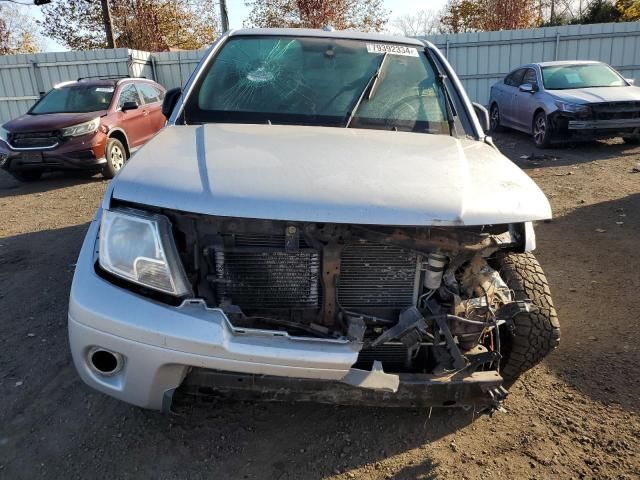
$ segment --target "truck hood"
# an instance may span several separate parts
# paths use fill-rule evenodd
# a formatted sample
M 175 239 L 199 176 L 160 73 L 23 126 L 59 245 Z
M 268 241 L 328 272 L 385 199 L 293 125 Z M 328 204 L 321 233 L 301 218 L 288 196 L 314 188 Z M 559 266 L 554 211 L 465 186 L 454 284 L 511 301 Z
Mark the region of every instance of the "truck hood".
M 558 90 L 549 90 L 548 92 L 554 97 L 560 100 L 579 104 L 609 102 L 621 102 L 640 101 L 640 88 L 633 86 L 625 86 L 621 87 L 600 87 L 576 89 Z
M 210 215 L 282 220 L 387 225 L 480 225 L 538 220 L 552 217 L 550 207 L 545 195 L 526 174 L 491 146 L 483 142 L 438 135 L 372 130 L 298 126 L 211 124 L 202 126 L 169 126 L 147 143 L 118 174 L 112 185 L 112 198 L 135 203 Z

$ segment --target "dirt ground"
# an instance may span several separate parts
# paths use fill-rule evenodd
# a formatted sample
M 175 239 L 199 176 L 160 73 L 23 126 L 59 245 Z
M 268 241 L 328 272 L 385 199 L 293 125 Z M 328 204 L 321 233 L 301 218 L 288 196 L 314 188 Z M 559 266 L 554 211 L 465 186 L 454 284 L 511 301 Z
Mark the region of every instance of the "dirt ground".
M 505 132 L 495 139 L 499 147 L 543 188 L 552 203 L 555 219 L 537 226 L 539 258 L 548 276 L 563 329 L 560 349 L 517 382 L 506 402 L 507 413 L 480 416 L 460 410 L 418 410 L 351 408 L 305 404 L 219 403 L 186 409 L 175 416 L 140 410 L 86 388 L 74 371 L 68 349 L 66 326 L 67 298 L 76 259 L 87 226 L 108 184 L 102 180 L 53 175 L 30 185 L 18 184 L 2 172 L 0 179 L 0 478 L 91 478 L 416 479 L 540 479 L 551 478 L 640 479 L 640 235 L 640 173 L 631 173 L 640 160 L 640 148 L 627 147 L 619 141 L 599 142 L 541 152 L 523 135 Z M 548 155 L 543 158 L 525 159 L 532 153 Z

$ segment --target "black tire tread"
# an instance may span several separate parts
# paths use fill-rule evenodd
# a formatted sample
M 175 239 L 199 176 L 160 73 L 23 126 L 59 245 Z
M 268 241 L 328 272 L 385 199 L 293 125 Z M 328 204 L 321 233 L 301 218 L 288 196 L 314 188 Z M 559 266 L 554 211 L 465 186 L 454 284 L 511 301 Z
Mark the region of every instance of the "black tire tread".
M 517 315 L 514 319 L 515 332 L 506 351 L 501 364 L 501 373 L 507 382 L 512 382 L 521 374 L 533 367 L 558 346 L 560 339 L 560 326 L 556 311 L 554 307 L 546 277 L 539 263 L 532 253 L 499 252 L 496 257 L 501 277 L 513 291 L 515 300 L 531 300 L 535 308 L 530 313 Z

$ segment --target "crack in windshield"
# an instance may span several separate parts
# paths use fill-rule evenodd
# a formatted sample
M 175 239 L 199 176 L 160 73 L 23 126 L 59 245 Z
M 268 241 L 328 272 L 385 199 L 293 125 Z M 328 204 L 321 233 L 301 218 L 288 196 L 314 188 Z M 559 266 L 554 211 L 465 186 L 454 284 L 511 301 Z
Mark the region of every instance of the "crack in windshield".
M 382 52 L 375 50 L 376 45 L 356 40 L 301 37 L 285 38 L 269 36 L 234 37 L 227 41 L 210 64 L 185 105 L 185 118 L 194 123 L 220 122 L 233 123 L 261 123 L 344 127 L 346 118 L 351 128 L 366 128 L 449 134 L 445 97 L 436 72 L 427 58 L 414 47 L 383 46 Z M 375 95 L 371 95 L 354 108 L 379 66 L 384 55 L 388 55 L 384 67 L 375 78 Z

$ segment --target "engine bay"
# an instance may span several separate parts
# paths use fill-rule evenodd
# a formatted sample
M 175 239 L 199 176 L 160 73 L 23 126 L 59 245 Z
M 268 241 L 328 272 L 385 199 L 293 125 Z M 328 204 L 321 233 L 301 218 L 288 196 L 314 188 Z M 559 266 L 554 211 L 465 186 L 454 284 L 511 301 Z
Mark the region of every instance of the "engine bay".
M 446 375 L 461 371 L 498 370 L 504 333 L 514 316 L 531 308 L 529 303 L 515 300 L 513 293 L 492 264 L 492 254 L 503 248 L 516 249 L 522 245 L 524 232 L 511 225 L 480 227 L 398 227 L 292 222 L 193 215 L 163 211 L 173 222 L 176 243 L 196 297 L 204 300 L 209 308 L 221 308 L 236 328 L 284 331 L 290 336 L 335 339 L 348 339 L 361 345 L 358 361 L 353 367 L 368 370 L 379 364 L 386 372 L 404 372 Z

